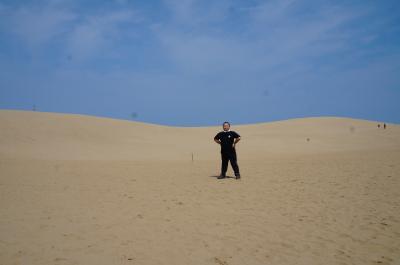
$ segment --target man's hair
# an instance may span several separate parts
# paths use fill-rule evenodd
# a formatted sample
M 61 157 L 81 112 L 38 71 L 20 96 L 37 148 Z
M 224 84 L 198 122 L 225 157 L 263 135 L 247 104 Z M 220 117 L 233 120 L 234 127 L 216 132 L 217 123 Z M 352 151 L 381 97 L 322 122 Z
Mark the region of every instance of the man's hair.
M 228 124 L 230 127 L 230 123 L 227 121 L 225 121 L 222 125 Z

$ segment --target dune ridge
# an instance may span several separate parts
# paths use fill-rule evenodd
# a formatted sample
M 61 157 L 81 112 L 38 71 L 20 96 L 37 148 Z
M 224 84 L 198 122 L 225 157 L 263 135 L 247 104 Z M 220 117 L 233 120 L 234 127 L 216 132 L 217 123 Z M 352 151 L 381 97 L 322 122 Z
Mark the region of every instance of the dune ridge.
M 5 156 L 50 159 L 73 159 L 156 160 L 160 159 L 171 160 L 188 160 L 193 152 L 197 160 L 213 160 L 218 158 L 218 147 L 212 140 L 215 134 L 221 130 L 221 126 L 201 127 L 175 127 L 81 115 L 1 110 L 0 115 L 0 155 Z M 323 117 L 321 118 L 308 118 L 288 120 L 276 122 L 245 125 L 233 125 L 232 129 L 238 131 L 245 140 L 239 145 L 241 158 L 247 160 L 257 159 L 277 154 L 311 154 L 335 152 L 378 150 L 398 150 L 400 146 L 400 125 L 388 124 L 388 129 L 377 129 L 378 122 L 336 117 Z

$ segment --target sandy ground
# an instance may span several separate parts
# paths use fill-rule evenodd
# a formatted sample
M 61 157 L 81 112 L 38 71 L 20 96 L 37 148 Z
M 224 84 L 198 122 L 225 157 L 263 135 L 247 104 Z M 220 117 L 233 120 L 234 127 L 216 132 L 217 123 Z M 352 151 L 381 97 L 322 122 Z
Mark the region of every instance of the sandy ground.
M 244 138 L 237 146 L 238 160 L 243 179 L 216 179 L 220 169 L 219 147 L 211 140 L 221 127 L 190 128 L 161 126 L 142 123 L 73 115 L 1 110 L 0 116 L 0 264 L 218 264 L 400 264 L 400 125 L 389 124 L 386 130 L 377 128 L 377 122 L 338 118 L 313 118 L 247 125 L 232 126 Z M 234 175 L 230 167 L 227 175 Z

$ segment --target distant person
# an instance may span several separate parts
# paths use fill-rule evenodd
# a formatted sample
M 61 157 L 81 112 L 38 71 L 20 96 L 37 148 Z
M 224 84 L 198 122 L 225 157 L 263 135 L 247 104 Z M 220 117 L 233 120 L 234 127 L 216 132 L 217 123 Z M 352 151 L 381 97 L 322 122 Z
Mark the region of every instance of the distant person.
M 226 178 L 226 173 L 228 166 L 228 162 L 229 160 L 234 171 L 235 177 L 236 179 L 240 179 L 239 167 L 237 163 L 237 157 L 235 147 L 236 144 L 240 141 L 241 137 L 238 133 L 230 130 L 230 122 L 223 122 L 223 131 L 219 132 L 214 138 L 214 141 L 219 144 L 220 144 L 221 148 L 221 161 L 222 159 L 221 168 L 221 173 L 218 179 Z
M 377 127 L 380 128 L 380 124 L 378 124 Z
M 385 130 L 386 128 L 386 124 L 385 122 L 383 126 L 384 128 Z

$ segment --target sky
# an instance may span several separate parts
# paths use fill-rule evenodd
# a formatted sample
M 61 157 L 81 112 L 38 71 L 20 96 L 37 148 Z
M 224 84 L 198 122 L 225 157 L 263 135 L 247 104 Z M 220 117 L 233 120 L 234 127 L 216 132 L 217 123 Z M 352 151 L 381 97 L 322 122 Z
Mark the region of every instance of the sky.
M 176 126 L 210 126 L 229 121 L 233 124 L 246 124 L 316 116 L 338 116 L 396 123 L 400 123 L 400 0 L 336 0 L 297 0 L 229 0 L 175 0 L 135 0 L 38 0 L 32 1 L 0 0 L 0 109 L 11 109 L 84 114 Z

